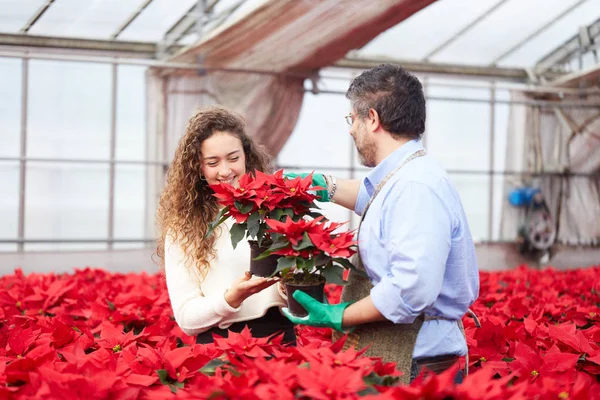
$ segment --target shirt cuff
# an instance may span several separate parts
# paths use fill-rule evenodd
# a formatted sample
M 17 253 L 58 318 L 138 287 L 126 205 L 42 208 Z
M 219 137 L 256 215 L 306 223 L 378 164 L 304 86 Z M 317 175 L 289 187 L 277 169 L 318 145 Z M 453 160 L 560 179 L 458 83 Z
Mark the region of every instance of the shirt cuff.
M 241 305 L 237 308 L 233 308 L 225 299 L 225 293 L 223 293 L 223 296 L 218 296 L 216 301 L 214 305 L 214 312 L 222 317 L 226 317 L 229 316 L 234 313 L 239 311 L 241 309 L 242 305 Z
M 405 304 L 396 286 L 388 279 L 384 278 L 370 290 L 370 295 L 374 305 L 381 314 L 387 319 L 396 324 L 401 323 L 405 324 L 412 323 L 417 316 L 412 313 Z

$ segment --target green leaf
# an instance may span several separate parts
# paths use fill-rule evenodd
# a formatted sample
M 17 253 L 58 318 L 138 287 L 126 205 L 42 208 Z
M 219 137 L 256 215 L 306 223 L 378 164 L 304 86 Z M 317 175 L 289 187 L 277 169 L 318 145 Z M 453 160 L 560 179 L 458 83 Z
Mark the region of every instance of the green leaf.
M 373 385 L 380 386 L 393 386 L 399 382 L 399 377 L 395 376 L 386 375 L 382 376 L 378 375 L 376 372 L 372 372 L 363 378 L 365 384 L 369 385 L 369 386 Z
M 313 246 L 313 244 L 310 239 L 308 235 L 309 234 L 305 232 L 303 235 L 302 241 L 297 244 L 298 245 L 292 246 L 294 250 L 303 250 L 312 246 Z
M 157 372 L 160 382 L 164 385 L 168 385 L 169 384 L 168 379 L 168 374 L 167 370 L 164 369 L 160 369 L 155 371 Z
M 210 237 L 216 228 L 217 227 L 225 221 L 228 217 L 229 216 L 225 215 L 229 211 L 230 207 L 223 207 L 213 222 L 209 223 L 209 228 L 206 233 L 205 238 L 206 238 Z
M 347 283 L 343 278 L 343 269 L 337 266 L 330 265 L 322 270 L 322 275 L 326 278 L 327 283 L 331 283 L 339 285 L 346 285 Z
M 306 259 L 299 257 L 297 257 L 296 261 L 296 265 L 297 269 L 301 269 L 303 270 L 310 271 L 314 268 L 315 264 L 315 260 L 311 258 L 310 259 Z
M 283 210 L 283 214 L 289 217 L 289 218 L 293 218 L 294 216 L 294 210 L 290 208 L 287 208 Z
M 321 253 L 319 254 L 318 254 L 315 260 L 315 266 L 319 267 L 324 265 L 331 261 L 332 260 L 331 257 L 328 256 L 322 253 Z
M 335 258 L 333 258 L 333 261 L 339 264 L 345 268 L 351 270 L 355 273 L 356 273 L 365 278 L 369 278 L 367 274 L 363 271 L 358 269 L 347 259 L 339 257 Z
M 254 207 L 254 204 L 252 203 L 242 204 L 241 202 L 237 201 L 234 204 L 236 208 L 239 212 L 243 214 L 247 214 L 251 212 Z
M 241 223 L 243 224 L 233 224 L 230 230 L 231 240 L 234 249 L 235 249 L 237 245 L 244 237 L 247 229 L 247 224 L 245 223 Z
M 369 395 L 377 395 L 380 393 L 373 387 L 367 387 L 367 388 L 362 390 L 357 393 L 360 397 L 363 397 Z
M 257 236 L 260 228 L 260 217 L 258 213 L 253 213 L 251 214 L 250 214 L 247 220 L 248 232 L 248 237 L 249 237 L 253 238 Z
M 273 274 L 273 275 L 286 269 L 289 269 L 296 265 L 297 261 L 297 257 L 282 257 L 277 260 L 279 261 L 278 262 L 277 267 Z
M 204 374 L 208 376 L 214 376 L 216 372 L 216 368 L 220 367 L 226 364 L 225 362 L 217 358 L 216 358 L 206 363 L 203 367 L 199 369 L 199 372 Z
M 283 210 L 278 208 L 277 208 L 272 211 L 269 212 L 269 218 L 272 219 L 280 221 L 281 218 L 284 214 Z
M 115 304 L 108 300 L 106 300 L 109 308 L 111 312 L 116 310 Z
M 263 240 L 266 238 L 268 227 L 264 222 L 260 224 L 259 229 L 257 235 L 257 241 L 260 248 L 263 244 Z
M 502 357 L 502 361 L 509 362 L 511 362 L 515 360 L 515 358 L 508 357 L 504 357 L 503 359 Z

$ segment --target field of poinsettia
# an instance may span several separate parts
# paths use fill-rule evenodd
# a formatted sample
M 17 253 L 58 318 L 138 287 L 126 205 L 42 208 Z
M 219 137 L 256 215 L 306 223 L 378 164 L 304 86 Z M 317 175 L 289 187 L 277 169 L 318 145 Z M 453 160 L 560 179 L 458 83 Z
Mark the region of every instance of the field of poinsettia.
M 522 267 L 512 271 L 481 274 L 481 295 L 473 309 L 481 318 L 482 327 L 476 329 L 471 318 L 464 319 L 470 350 L 471 373 L 461 385 L 453 385 L 452 379 L 456 369 L 437 376 L 420 377 L 409 386 L 399 386 L 393 365 L 361 356 L 360 351 L 340 351 L 341 343 L 329 344 L 330 330 L 299 327 L 299 347 L 281 347 L 279 338 L 255 339 L 246 331 L 208 345 L 196 345 L 193 338 L 183 334 L 174 322 L 163 277 L 157 274 L 111 274 L 99 269 L 78 270 L 71 274 L 24 275 L 18 270 L 0 278 L 0 398 L 127 399 L 167 398 L 330 399 L 338 398 L 479 399 L 600 399 L 600 266 L 560 272 L 550 269 L 538 271 Z M 340 287 L 328 286 L 327 291 L 332 302 L 339 298 Z

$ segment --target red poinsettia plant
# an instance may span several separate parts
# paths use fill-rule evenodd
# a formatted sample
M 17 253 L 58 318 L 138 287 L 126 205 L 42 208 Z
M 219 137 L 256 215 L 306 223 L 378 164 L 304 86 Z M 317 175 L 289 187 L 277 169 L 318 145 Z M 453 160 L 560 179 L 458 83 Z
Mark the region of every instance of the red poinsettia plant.
M 357 242 L 354 237 L 354 231 L 341 231 L 337 230 L 345 224 L 325 220 L 323 215 L 313 219 L 303 218 L 296 221 L 290 218 L 280 221 L 267 219 L 266 223 L 270 229 L 267 231 L 273 239 L 272 243 L 258 259 L 265 258 L 272 255 L 279 255 L 278 266 L 273 275 L 279 274 L 290 279 L 290 273 L 294 271 L 294 277 L 303 282 L 309 282 L 311 278 L 319 275 L 325 278 L 327 282 L 341 285 L 345 284 L 343 277 L 343 269 L 355 269 L 353 265 L 347 258 L 355 254 Z
M 317 198 L 316 191 L 324 188 L 312 186 L 312 173 L 304 178 L 299 177 L 288 179 L 284 177 L 282 169 L 273 174 L 266 174 L 259 171 L 252 173 L 247 173 L 240 177 L 238 187 L 223 183 L 210 185 L 219 204 L 223 206 L 216 219 L 211 226 L 210 232 L 229 218 L 233 218 L 235 221 L 230 230 L 232 244 L 235 249 L 241 239 L 256 240 L 259 247 L 269 246 L 272 242 L 271 235 L 266 220 L 280 221 L 286 218 L 290 220 L 297 220 L 306 215 L 319 216 L 318 207 L 314 202 Z

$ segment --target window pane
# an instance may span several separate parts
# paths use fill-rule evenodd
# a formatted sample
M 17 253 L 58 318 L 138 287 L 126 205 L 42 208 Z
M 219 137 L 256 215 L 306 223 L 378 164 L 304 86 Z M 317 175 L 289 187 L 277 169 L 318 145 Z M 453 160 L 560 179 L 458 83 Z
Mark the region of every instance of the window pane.
M 30 33 L 35 35 L 60 36 L 107 39 L 119 28 L 144 0 L 98 0 L 92 1 L 70 0 L 56 0 L 35 25 L 31 29 Z
M 322 94 L 316 95 L 308 93 L 304 95 L 304 100 L 297 124 L 291 136 L 278 156 L 278 164 L 285 166 L 298 166 L 310 169 L 321 166 L 329 167 L 350 166 L 351 146 L 354 146 L 349 132 L 349 128 L 343 117 L 349 114 L 349 102 L 341 95 Z
M 46 0 L 2 0 L 0 3 L 0 32 L 17 33 L 24 27 L 27 22 L 35 13 Z
M 53 163 L 29 162 L 27 171 L 25 219 L 25 239 L 106 239 L 108 231 L 108 189 L 109 169 L 107 164 Z M 34 243 L 25 245 L 25 250 L 106 249 L 106 243 L 83 243 L 39 244 Z
M 435 2 L 381 34 L 357 52 L 362 57 L 386 55 L 386 57 L 407 60 L 421 60 L 430 52 L 464 27 L 497 2 L 497 0 L 445 0 Z
M 0 157 L 18 157 L 20 150 L 21 108 L 21 91 L 22 63 L 20 59 L 4 58 L 0 58 L 0 99 L 0 144 Z
M 111 87 L 111 66 L 101 64 L 31 60 L 30 64 L 27 150 L 29 157 L 109 159 Z
M 498 63 L 502 66 L 520 66 L 529 67 L 533 65 L 542 58 L 562 44 L 569 38 L 577 34 L 581 26 L 587 26 L 598 20 L 598 11 L 600 8 L 600 0 L 588 0 L 584 2 L 579 2 L 578 6 L 565 16 L 554 23 L 542 33 L 530 40 L 521 47 L 504 59 Z M 569 1 L 564 3 L 554 11 L 557 16 L 565 10 L 573 6 L 573 1 Z
M 120 40 L 155 42 L 162 40 L 165 34 L 193 5 L 197 3 L 197 0 L 180 0 L 176 1 L 168 0 L 153 0 L 149 5 L 125 30 L 119 37 Z
M 456 187 L 461 199 L 467 218 L 473 239 L 477 242 L 478 241 L 487 239 L 488 233 L 488 219 L 489 197 L 489 175 L 461 174 L 450 174 L 450 178 Z
M 446 63 L 479 64 L 491 64 L 496 58 L 558 15 L 564 9 L 578 0 L 529 0 L 527 1 L 509 1 L 505 3 L 463 35 L 450 44 L 432 58 L 432 61 Z M 563 40 L 555 44 L 560 45 L 565 39 L 577 32 L 567 32 Z
M 146 109 L 145 86 L 145 67 L 129 66 L 119 66 L 118 70 L 117 91 L 117 118 L 116 159 L 127 160 L 146 160 Z
M 0 197 L 0 224 L 0 239 L 12 240 L 17 238 L 18 232 L 18 215 L 19 193 L 19 167 L 20 163 L 14 162 L 0 162 L 0 193 L 3 193 Z M 17 244 L 4 244 L 0 243 L 0 251 L 16 251 Z
M 146 187 L 146 167 L 135 165 L 116 165 L 115 190 L 114 239 L 141 239 L 145 238 Z M 139 248 L 143 247 L 143 243 L 115 243 L 114 248 Z
M 427 112 L 427 130 L 424 135 L 428 151 L 441 162 L 444 167 L 449 170 L 474 171 L 489 171 L 490 112 L 490 105 L 482 103 L 460 102 L 429 100 Z

